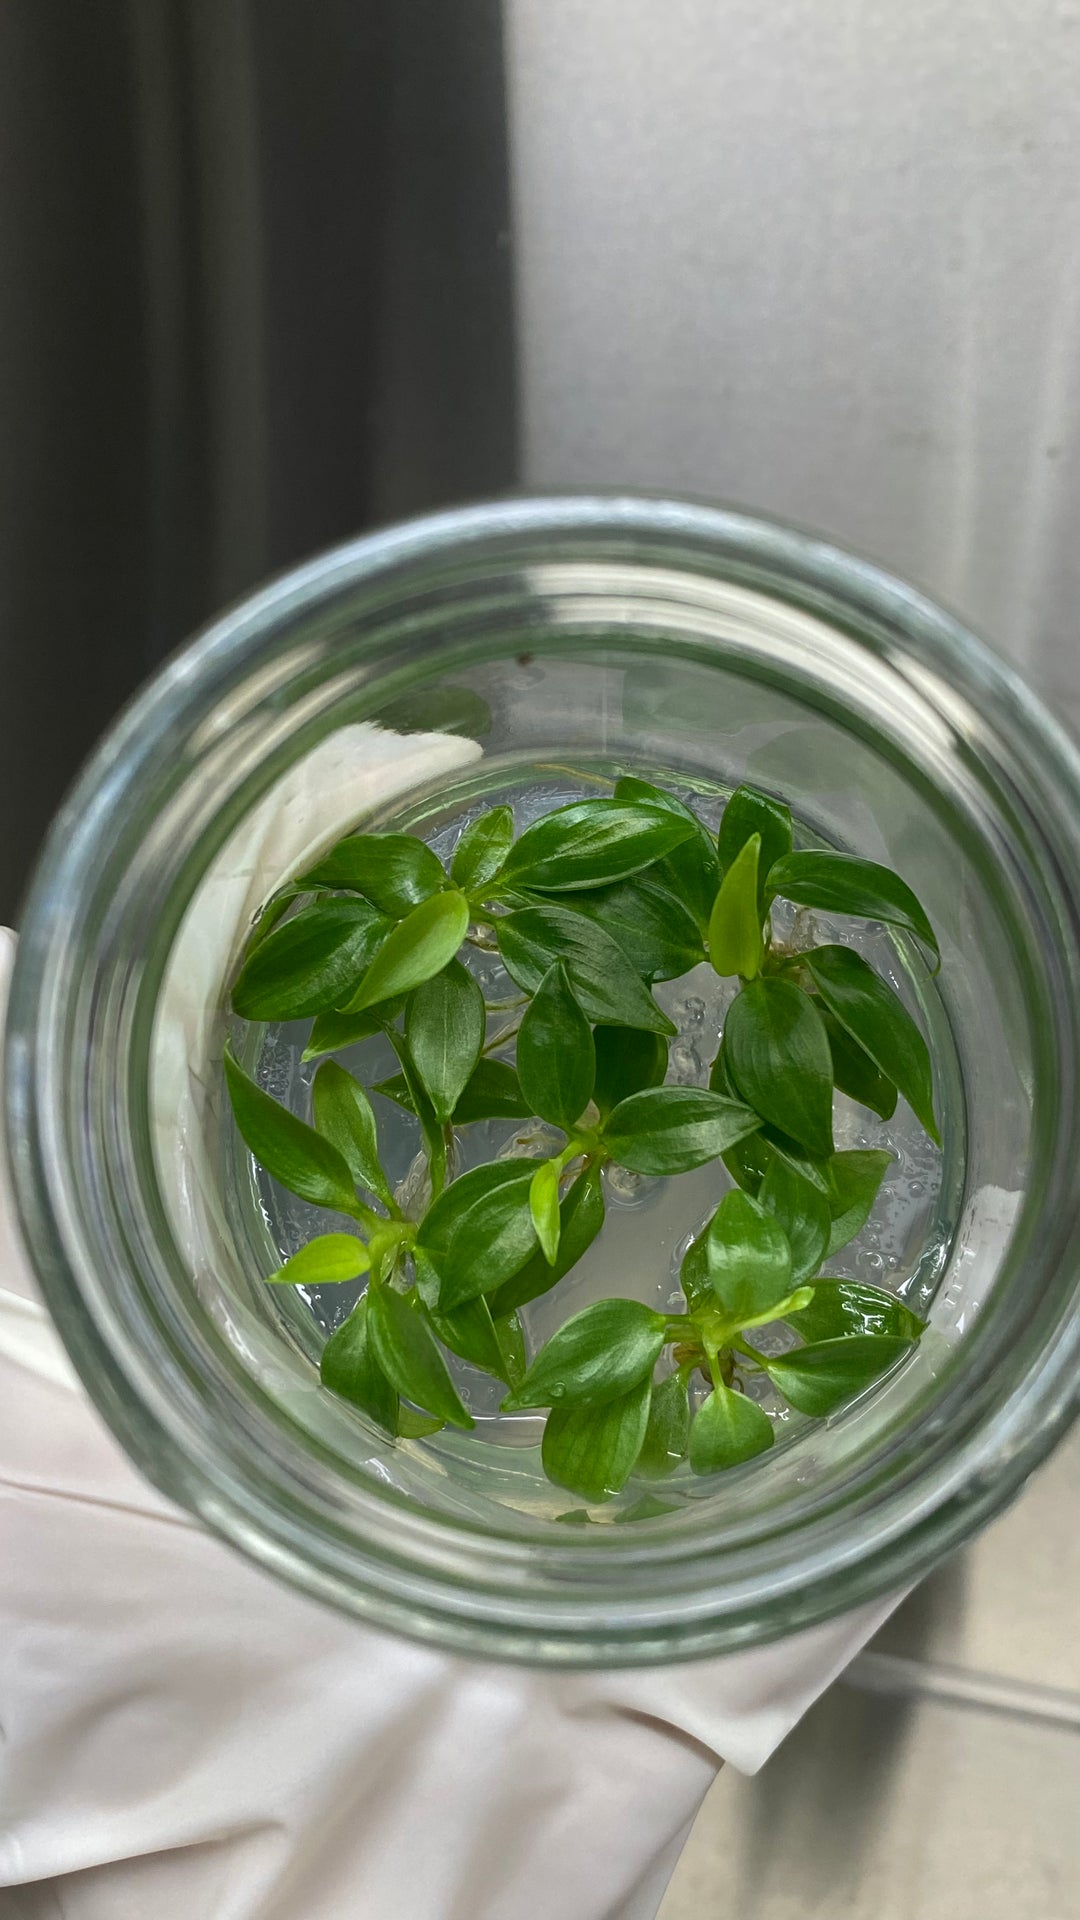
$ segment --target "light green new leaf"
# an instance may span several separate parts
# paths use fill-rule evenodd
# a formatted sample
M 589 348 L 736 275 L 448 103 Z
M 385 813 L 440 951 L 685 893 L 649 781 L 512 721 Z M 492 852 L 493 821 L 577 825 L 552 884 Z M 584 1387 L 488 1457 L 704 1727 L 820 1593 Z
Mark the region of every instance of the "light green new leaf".
M 856 1334 L 812 1344 L 777 1357 L 759 1356 L 759 1362 L 781 1394 L 797 1410 L 815 1417 L 825 1416 L 868 1387 L 914 1350 L 914 1341 L 893 1336 Z
M 602 928 L 563 904 L 524 908 L 497 919 L 496 934 L 503 963 L 515 982 L 527 993 L 534 994 L 555 960 L 564 960 L 570 987 L 588 1020 L 674 1036 L 676 1028 L 656 1003 L 618 944 Z
M 327 1343 L 320 1359 L 320 1378 L 327 1388 L 360 1408 L 390 1435 L 399 1433 L 399 1405 L 397 1392 L 380 1367 L 371 1341 L 368 1320 L 369 1296 L 365 1295 Z
M 689 1436 L 689 1458 L 692 1472 L 702 1475 L 742 1464 L 769 1448 L 775 1442 L 772 1424 L 760 1406 L 744 1395 L 722 1385 L 716 1387 L 695 1413 Z
M 379 1158 L 376 1120 L 366 1092 L 356 1079 L 334 1061 L 328 1059 L 317 1069 L 312 1088 L 313 1115 L 318 1133 L 335 1147 L 345 1161 L 355 1185 L 375 1194 L 389 1207 L 393 1204 L 391 1192 Z
M 530 1159 L 510 1159 L 475 1168 L 452 1182 L 429 1209 L 419 1227 L 417 1244 L 437 1269 L 442 1282 L 439 1303 L 440 1312 L 451 1312 L 478 1295 L 493 1293 L 522 1268 L 538 1245 L 529 1207 L 529 1190 L 536 1163 Z M 507 1310 L 500 1303 L 497 1314 Z
M 565 1322 L 538 1353 L 520 1386 L 503 1404 L 506 1411 L 537 1407 L 599 1404 L 622 1395 L 650 1375 L 665 1342 L 667 1327 L 666 1316 L 630 1299 L 610 1299 L 594 1303 Z
M 589 1023 L 571 989 L 564 962 L 556 961 L 541 981 L 524 1015 L 517 1041 L 516 1065 L 522 1092 L 533 1113 L 570 1133 L 592 1097 L 596 1066 L 593 1036 Z
M 560 1232 L 557 1256 L 553 1266 L 540 1250 L 536 1251 L 521 1269 L 491 1295 L 491 1308 L 496 1321 L 546 1293 L 578 1263 L 598 1236 L 604 1221 L 603 1185 L 599 1167 L 590 1167 L 579 1174 L 560 1203 Z
M 748 840 L 756 834 L 761 841 L 758 860 L 759 902 L 763 910 L 767 877 L 775 863 L 791 853 L 792 829 L 790 812 L 785 805 L 752 786 L 742 785 L 734 791 L 725 808 L 718 837 L 718 851 L 721 870 L 727 874 Z
M 357 1278 L 369 1270 L 370 1260 L 367 1249 L 358 1238 L 347 1234 L 329 1234 L 316 1237 L 301 1248 L 268 1278 L 274 1283 L 313 1285 L 346 1282 Z
M 902 879 L 886 867 L 861 858 L 821 851 L 791 854 L 773 866 L 768 879 L 768 891 L 805 906 L 875 920 L 914 932 L 937 957 L 939 947 L 930 922 L 918 898 Z
M 454 851 L 450 871 L 452 883 L 462 892 L 476 894 L 498 874 L 513 842 L 514 822 L 511 807 L 502 804 L 483 814 L 466 828 Z
M 834 945 L 811 950 L 802 957 L 820 995 L 833 1015 L 908 1102 L 932 1140 L 941 1145 L 934 1113 L 931 1061 L 925 1040 L 898 996 L 862 957 L 846 947 Z
M 435 975 L 415 989 L 408 1002 L 405 1020 L 405 1035 L 415 1070 L 429 1098 L 437 1122 L 447 1124 L 479 1061 L 486 1031 L 486 1008 L 478 982 L 456 958 Z
M 261 1090 L 242 1070 L 229 1050 L 224 1055 L 225 1078 L 236 1123 L 246 1145 L 263 1168 L 286 1189 L 315 1205 L 346 1213 L 356 1213 L 356 1196 L 348 1165 L 336 1147 Z
M 446 876 L 441 864 L 430 848 L 412 834 L 374 833 L 349 836 L 341 841 L 300 879 L 301 886 L 355 891 L 366 897 L 378 911 L 393 920 L 402 918 L 419 903 L 436 893 L 444 884 Z
M 705 1089 L 689 1087 L 660 1087 L 633 1094 L 616 1106 L 604 1128 L 603 1142 L 612 1159 L 632 1171 L 653 1176 L 689 1171 L 714 1159 L 759 1126 L 758 1116 L 750 1108 Z
M 234 1010 L 248 1020 L 284 1021 L 308 1017 L 338 1004 L 365 973 L 390 925 L 364 900 L 333 899 L 310 905 L 263 939 L 245 961 L 231 995 Z
M 772 1154 L 757 1193 L 760 1204 L 782 1225 L 791 1249 L 791 1283 L 797 1287 L 818 1270 L 829 1243 L 832 1222 L 829 1204 L 825 1194 L 780 1157 Z
M 792 1264 L 790 1244 L 782 1227 L 761 1203 L 737 1188 L 728 1192 L 717 1208 L 704 1239 L 711 1285 L 724 1313 L 735 1325 L 741 1325 L 769 1310 L 791 1292 Z
M 729 1009 L 724 1028 L 724 1058 L 737 1092 L 759 1115 L 791 1137 L 815 1159 L 825 1159 L 832 1151 L 832 1062 L 824 1026 L 811 998 L 790 982 L 763 977 L 742 988 Z
M 690 1413 L 686 1383 L 676 1371 L 654 1387 L 645 1437 L 634 1468 L 635 1473 L 647 1478 L 656 1479 L 667 1477 L 687 1454 L 690 1427 Z
M 606 798 L 581 801 L 551 811 L 525 830 L 507 857 L 499 879 L 509 887 L 560 892 L 609 884 L 637 873 L 690 837 L 693 827 L 670 811 L 651 802 L 629 802 Z
M 783 1316 L 806 1342 L 819 1343 L 855 1334 L 888 1335 L 916 1341 L 925 1329 L 925 1323 L 894 1295 L 882 1289 L 850 1280 L 826 1278 L 814 1285 L 811 1301 L 803 1310 Z
M 370 1339 L 376 1359 L 397 1392 L 428 1413 L 461 1428 L 470 1430 L 475 1424 L 459 1398 L 434 1337 L 427 1324 L 419 1301 L 411 1302 L 385 1284 L 368 1294 Z
M 600 1025 L 594 1029 L 596 1072 L 592 1096 L 599 1110 L 602 1119 L 606 1119 L 617 1105 L 631 1094 L 663 1084 L 668 1064 L 668 1042 L 659 1035 L 638 1030 Z
M 829 1258 L 858 1235 L 868 1219 L 893 1156 L 887 1150 L 861 1150 L 834 1154 L 827 1164 L 830 1209 L 832 1224 L 825 1257 Z
M 468 903 L 463 895 L 454 891 L 435 895 L 420 904 L 389 933 L 360 984 L 342 1011 L 353 1013 L 416 988 L 442 970 L 457 953 L 467 933 L 469 921 Z
M 556 1161 L 547 1160 L 539 1164 L 530 1184 L 529 1197 L 530 1214 L 541 1250 L 549 1266 L 554 1266 L 558 1253 L 561 1222 L 559 1203 L 559 1170 Z
M 622 1489 L 633 1470 L 647 1429 L 652 1383 L 646 1378 L 630 1391 L 599 1406 L 556 1407 L 549 1413 L 545 1426 L 541 1454 L 544 1471 L 553 1482 L 591 1502 L 602 1502 Z
M 709 958 L 715 972 L 722 976 L 736 974 L 748 979 L 754 978 L 760 970 L 763 955 L 762 922 L 759 900 L 758 862 L 761 849 L 761 836 L 755 833 L 748 838 L 726 872 L 711 913 L 708 930 Z

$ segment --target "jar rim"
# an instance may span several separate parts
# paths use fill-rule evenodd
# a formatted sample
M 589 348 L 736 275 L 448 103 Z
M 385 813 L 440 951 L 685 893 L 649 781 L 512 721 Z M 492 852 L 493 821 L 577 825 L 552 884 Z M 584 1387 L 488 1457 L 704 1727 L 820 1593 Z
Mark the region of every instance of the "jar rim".
M 366 1557 L 327 1520 L 314 1558 L 304 1516 L 254 1473 L 237 1479 L 190 1426 L 183 1440 L 157 1404 L 145 1354 L 134 1361 L 126 1330 L 94 1290 L 79 1210 L 84 1201 L 64 1162 L 59 1004 L 70 987 L 80 942 L 109 907 L 94 878 L 136 769 L 158 757 L 261 661 L 273 636 L 362 583 L 389 596 L 419 568 L 446 560 L 467 569 L 473 554 L 613 551 L 633 559 L 660 556 L 669 569 L 711 570 L 833 620 L 846 617 L 859 642 L 901 658 L 910 674 L 930 671 L 975 707 L 1009 763 L 1029 777 L 1056 863 L 1055 884 L 1068 913 L 1068 972 L 1080 980 L 1080 753 L 1020 680 L 957 620 L 889 574 L 811 535 L 725 509 L 661 497 L 588 494 L 520 497 L 440 513 L 361 537 L 289 572 L 213 623 L 138 696 L 97 750 L 54 824 L 26 905 L 8 1012 L 7 1125 L 15 1194 L 27 1247 L 60 1332 L 98 1408 L 145 1472 L 243 1549 L 304 1589 L 375 1620 L 462 1650 L 568 1665 L 597 1665 L 685 1658 L 774 1638 L 909 1583 L 1003 1505 L 1076 1415 L 1080 1320 L 1063 1312 L 1004 1400 L 970 1422 L 962 1445 L 933 1444 L 875 1509 L 873 1539 L 852 1539 L 838 1516 L 822 1516 L 813 1548 L 785 1564 L 782 1540 L 753 1566 L 728 1559 L 722 1597 L 709 1587 L 712 1570 L 704 1554 L 693 1587 L 667 1598 L 650 1583 L 624 1621 L 612 1625 L 596 1575 L 598 1551 L 608 1566 L 675 1569 L 681 1550 L 656 1557 L 663 1529 L 638 1544 L 629 1528 L 587 1546 L 555 1528 L 556 1577 L 531 1590 L 522 1543 L 413 1514 L 370 1508 Z M 1080 1233 L 1074 1208 L 1024 1256 L 1071 1282 L 1080 1264 Z M 484 1577 L 470 1580 L 465 1564 L 480 1551 Z

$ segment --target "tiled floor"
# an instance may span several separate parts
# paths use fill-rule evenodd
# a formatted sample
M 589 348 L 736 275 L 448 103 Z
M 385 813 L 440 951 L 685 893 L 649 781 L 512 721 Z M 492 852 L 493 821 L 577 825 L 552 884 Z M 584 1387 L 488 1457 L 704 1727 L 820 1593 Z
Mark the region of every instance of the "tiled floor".
M 926 1581 L 755 1780 L 724 1771 L 704 1805 L 661 1910 L 661 1920 L 738 1916 L 738 1920 L 977 1920 L 1080 1920 L 1080 1426 L 1012 1508 L 971 1547 Z

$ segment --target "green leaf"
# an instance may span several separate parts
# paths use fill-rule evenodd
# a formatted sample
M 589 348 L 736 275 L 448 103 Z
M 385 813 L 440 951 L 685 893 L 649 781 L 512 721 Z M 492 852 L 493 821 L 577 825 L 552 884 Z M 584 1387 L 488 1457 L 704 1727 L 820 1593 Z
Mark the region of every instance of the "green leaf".
M 504 1355 L 487 1301 L 480 1296 L 446 1315 L 429 1308 L 428 1315 L 432 1327 L 439 1340 L 454 1353 L 478 1368 L 510 1383 Z
M 635 1465 L 635 1473 L 653 1479 L 666 1478 L 686 1456 L 689 1440 L 690 1414 L 686 1384 L 677 1371 L 654 1387 L 644 1441 Z
M 692 830 L 688 838 L 652 866 L 649 876 L 685 905 L 700 933 L 704 933 L 720 881 L 720 872 L 716 849 L 707 829 L 690 808 L 673 796 L 647 782 L 624 776 L 615 783 L 614 796 L 619 801 L 645 801 L 657 805 L 687 823 Z
M 367 902 L 358 900 L 327 900 L 308 907 L 263 939 L 247 959 L 232 990 L 232 1008 L 245 1019 L 274 1021 L 304 1018 L 335 1006 L 365 973 L 389 925 Z
M 739 992 L 728 1011 L 724 1031 L 724 1057 L 737 1092 L 765 1120 L 780 1128 L 816 1159 L 825 1159 L 832 1151 L 832 1063 L 822 1019 L 808 996 L 792 983 L 768 977 L 754 981 Z
M 334 1011 L 321 1014 L 314 1020 L 309 1040 L 301 1058 L 306 1062 L 324 1054 L 340 1051 L 385 1030 L 397 1016 L 404 1003 L 402 997 L 398 996 L 360 1012 L 351 1014 Z
M 601 1502 L 621 1490 L 632 1472 L 646 1433 L 651 1395 L 651 1382 L 646 1379 L 628 1392 L 599 1406 L 557 1407 L 547 1416 L 542 1445 L 542 1462 L 546 1475 L 556 1484 L 592 1502 Z
M 510 887 L 559 892 L 606 885 L 637 873 L 690 837 L 693 829 L 686 821 L 651 802 L 628 802 L 604 798 L 584 800 L 554 810 L 527 828 L 514 845 L 503 867 L 501 878 Z
M 405 1020 L 405 1035 L 415 1070 L 427 1093 L 437 1122 L 447 1124 L 480 1058 L 486 1027 L 486 1008 L 478 982 L 456 958 L 435 975 L 415 989 L 408 1002 Z
M 925 1329 L 925 1323 L 894 1295 L 882 1289 L 850 1280 L 826 1278 L 815 1284 L 811 1303 L 803 1310 L 784 1316 L 806 1342 L 817 1343 L 856 1334 L 893 1336 L 916 1341 Z
M 398 1394 L 379 1365 L 371 1341 L 368 1320 L 369 1296 L 365 1295 L 329 1340 L 322 1353 L 320 1363 L 320 1378 L 327 1388 L 360 1408 L 391 1436 L 399 1432 Z
M 631 1029 L 598 1025 L 594 1031 L 596 1070 L 593 1097 L 602 1119 L 606 1119 L 617 1105 L 631 1094 L 663 1084 L 668 1064 L 668 1042 L 659 1035 Z
M 357 1201 L 347 1162 L 332 1144 L 265 1093 L 243 1071 L 227 1048 L 223 1059 L 226 1082 L 237 1127 L 247 1147 L 269 1175 L 294 1194 L 312 1204 L 345 1213 L 356 1213 Z
M 640 978 L 648 983 L 680 977 L 704 960 L 704 946 L 695 922 L 677 897 L 656 883 L 651 872 L 605 888 L 575 892 L 563 904 L 592 921 L 615 940 Z
M 822 851 L 795 853 L 779 861 L 769 873 L 768 886 L 770 894 L 779 894 L 797 904 L 883 922 L 915 933 L 938 956 L 937 940 L 921 902 L 901 878 L 886 867 L 861 858 Z
M 643 1174 L 662 1175 L 688 1171 L 711 1161 L 758 1126 L 758 1116 L 746 1106 L 706 1089 L 687 1087 L 661 1087 L 632 1094 L 614 1109 L 603 1131 L 604 1145 L 612 1158 L 627 1169 Z
M 527 1367 L 524 1334 L 518 1313 L 513 1312 L 493 1316 L 496 1333 L 503 1359 L 502 1376 L 511 1387 L 516 1387 L 524 1377 Z
M 508 805 L 500 805 L 482 815 L 465 829 L 454 851 L 450 871 L 452 882 L 462 892 L 474 894 L 495 878 L 502 866 L 513 842 L 514 822 L 512 810 Z
M 353 1013 L 397 995 L 411 991 L 441 971 L 456 954 L 468 932 L 469 908 L 465 896 L 454 891 L 433 896 L 419 905 L 390 932 L 344 1011 Z
M 491 731 L 492 715 L 487 702 L 471 688 L 452 685 L 441 685 L 415 689 L 391 699 L 373 716 L 381 726 L 404 733 L 426 732 L 449 733 L 477 739 L 485 736 Z
M 680 1282 L 691 1312 L 696 1312 L 700 1306 L 714 1304 L 715 1298 L 709 1273 L 707 1242 L 704 1234 L 689 1245 L 682 1259 L 680 1270 Z
M 762 922 L 759 901 L 758 863 L 761 849 L 760 835 L 753 834 L 745 843 L 725 874 L 710 917 L 708 932 L 709 958 L 715 972 L 722 976 L 735 974 L 751 980 L 759 973 L 763 955 Z
M 522 1092 L 533 1113 L 570 1133 L 592 1096 L 595 1074 L 595 1050 L 591 1028 L 571 989 L 564 963 L 557 960 L 544 976 L 524 1016 L 518 1036 L 516 1062 Z
M 438 892 L 446 878 L 442 865 L 430 848 L 412 834 L 370 833 L 350 836 L 342 840 L 298 881 L 301 886 L 354 891 L 363 895 L 380 913 L 396 920 L 402 918 L 421 902 Z
M 520 1386 L 502 1403 L 506 1411 L 549 1406 L 598 1405 L 624 1394 L 650 1375 L 667 1337 L 667 1317 L 631 1299 L 609 1299 L 594 1303 L 565 1322 L 538 1353 Z
M 940 1136 L 934 1115 L 931 1061 L 925 1040 L 898 996 L 856 952 L 834 944 L 808 952 L 802 957 L 827 1008 L 907 1101 L 932 1140 L 940 1146 Z
M 895 1111 L 897 1099 L 897 1088 L 875 1065 L 869 1056 L 826 1008 L 821 1009 L 832 1057 L 834 1084 L 840 1091 L 875 1113 L 884 1120 L 890 1119 Z
M 829 1197 L 832 1225 L 825 1257 L 830 1257 L 859 1234 L 868 1219 L 893 1156 L 886 1150 L 862 1150 L 835 1154 L 828 1163 Z
M 759 1201 L 737 1188 L 725 1194 L 712 1219 L 704 1241 L 712 1289 L 726 1317 L 738 1326 L 768 1310 L 790 1293 L 792 1278 L 791 1249 L 784 1229 Z
M 787 1162 L 774 1155 L 770 1159 L 758 1192 L 759 1203 L 778 1221 L 787 1236 L 791 1253 L 791 1284 L 797 1287 L 818 1270 L 829 1243 L 832 1222 L 829 1204 L 825 1195 Z
M 312 1088 L 313 1111 L 317 1132 L 336 1148 L 344 1160 L 355 1185 L 370 1192 L 392 1207 L 393 1198 L 379 1159 L 376 1120 L 366 1093 L 353 1076 L 334 1061 L 328 1059 L 317 1069 Z
M 446 1423 L 441 1418 L 420 1413 L 408 1405 L 399 1404 L 398 1415 L 398 1431 L 401 1437 L 417 1439 L 429 1436 L 443 1428 Z
M 758 1356 L 759 1363 L 786 1400 L 799 1411 L 815 1417 L 827 1415 L 867 1387 L 914 1350 L 914 1341 L 896 1337 L 857 1334 L 809 1345 L 777 1357 Z
M 495 926 L 500 953 L 508 973 L 525 992 L 533 994 L 555 960 L 564 960 L 570 986 L 584 1014 L 592 1021 L 673 1035 L 678 1031 L 672 1022 L 664 1015 L 616 942 L 596 924 L 563 905 L 528 907 L 500 918 Z
M 769 1448 L 774 1442 L 773 1426 L 761 1407 L 744 1395 L 720 1384 L 697 1409 L 690 1429 L 689 1444 L 690 1465 L 693 1472 L 702 1475 L 744 1463 Z
M 767 877 L 774 864 L 792 852 L 792 829 L 790 812 L 785 805 L 751 786 L 742 785 L 734 791 L 725 808 L 718 837 L 718 852 L 721 871 L 727 874 L 750 837 L 760 836 L 758 867 L 760 919 L 764 918 Z
M 553 1266 L 557 1258 L 561 1221 L 559 1206 L 559 1170 L 557 1162 L 549 1160 L 539 1163 L 530 1184 L 529 1197 L 530 1214 L 541 1250 L 549 1266 Z
M 604 1221 L 603 1186 L 599 1167 L 591 1167 L 580 1173 L 560 1202 L 560 1232 L 557 1256 L 553 1266 L 539 1249 L 522 1268 L 491 1295 L 491 1307 L 496 1320 L 546 1293 L 575 1266 L 598 1236 Z
M 316 1237 L 301 1248 L 268 1278 L 275 1283 L 314 1285 L 349 1281 L 358 1278 L 370 1268 L 370 1260 L 366 1246 L 356 1236 L 345 1234 L 329 1234 Z
M 419 1302 L 411 1303 L 389 1286 L 384 1284 L 369 1294 L 369 1325 L 371 1342 L 378 1364 L 399 1393 L 425 1411 L 462 1429 L 471 1429 L 475 1424 L 460 1400 L 436 1342 L 424 1318 Z
M 504 1160 L 472 1169 L 451 1183 L 428 1210 L 418 1230 L 417 1244 L 428 1256 L 441 1277 L 440 1312 L 450 1312 L 480 1294 L 493 1293 L 523 1266 L 538 1244 L 529 1209 L 529 1188 L 537 1162 L 520 1158 Z
M 506 1063 L 492 1059 L 480 1059 L 455 1106 L 453 1117 L 456 1123 L 461 1125 L 492 1118 L 531 1118 L 532 1110 L 525 1100 L 516 1071 Z

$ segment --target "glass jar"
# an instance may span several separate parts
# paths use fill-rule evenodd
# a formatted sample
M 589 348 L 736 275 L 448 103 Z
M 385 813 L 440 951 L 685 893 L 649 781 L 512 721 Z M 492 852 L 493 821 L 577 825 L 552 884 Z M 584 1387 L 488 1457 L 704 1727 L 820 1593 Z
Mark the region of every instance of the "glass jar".
M 694 504 L 613 497 L 518 500 L 437 516 L 360 540 L 295 571 L 227 615 L 174 660 L 116 724 L 56 820 L 22 926 L 8 1029 L 8 1134 L 25 1237 L 56 1322 L 90 1394 L 131 1456 L 164 1491 L 282 1578 L 353 1613 L 457 1649 L 562 1665 L 628 1664 L 702 1655 L 763 1642 L 910 1583 L 1002 1506 L 1060 1434 L 1077 1404 L 1080 1145 L 1077 1105 L 1080 992 L 1080 761 L 1065 735 L 1005 668 L 950 616 L 886 575 L 801 533 Z M 617 768 L 725 788 L 747 777 L 783 796 L 807 833 L 897 867 L 926 903 L 942 942 L 940 978 L 907 980 L 931 1026 L 946 1146 L 930 1271 L 931 1329 L 910 1361 L 880 1389 L 761 1460 L 697 1486 L 696 1497 L 627 1525 L 559 1526 L 537 1494 L 537 1468 L 468 1440 L 392 1442 L 318 1385 L 316 1323 L 264 1282 L 270 1233 L 229 1127 L 220 1074 L 228 979 L 256 911 L 277 882 L 345 828 L 405 806 L 420 819 L 455 781 L 476 794 L 536 765 Z

